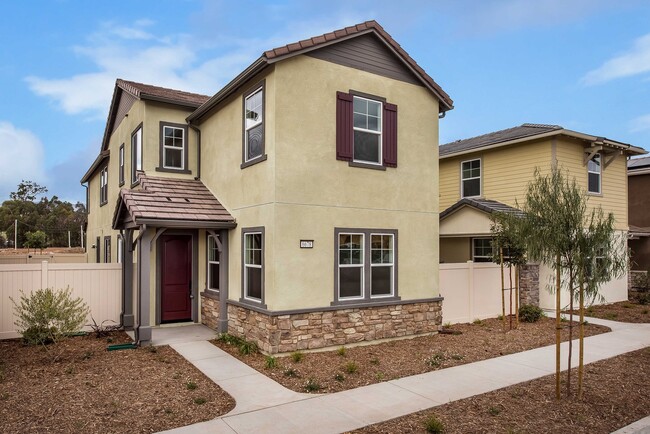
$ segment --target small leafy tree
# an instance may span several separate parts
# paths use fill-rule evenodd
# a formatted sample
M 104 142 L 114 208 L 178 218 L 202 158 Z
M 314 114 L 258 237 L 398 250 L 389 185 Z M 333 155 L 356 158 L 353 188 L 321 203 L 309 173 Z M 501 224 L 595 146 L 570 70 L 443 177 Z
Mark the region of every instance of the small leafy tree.
M 29 248 L 33 248 L 34 250 L 39 249 L 41 253 L 47 246 L 47 235 L 42 231 L 38 230 L 36 231 L 26 232 L 26 237 L 25 246 Z
M 15 323 L 17 330 L 28 344 L 45 345 L 58 342 L 64 337 L 81 329 L 85 322 L 89 309 L 81 298 L 72 298 L 71 288 L 57 290 L 49 288 L 36 290 L 27 296 L 21 289 L 21 295 L 18 302 L 11 298 L 17 319 Z

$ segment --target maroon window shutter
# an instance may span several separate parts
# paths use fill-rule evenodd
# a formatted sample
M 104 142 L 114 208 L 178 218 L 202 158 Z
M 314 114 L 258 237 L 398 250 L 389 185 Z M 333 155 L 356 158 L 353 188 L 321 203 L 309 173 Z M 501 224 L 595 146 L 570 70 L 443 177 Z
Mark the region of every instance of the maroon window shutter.
M 336 125 L 336 157 L 338 160 L 351 161 L 353 156 L 353 97 L 349 94 L 341 92 L 337 92 Z
M 388 167 L 397 167 L 397 105 L 388 103 L 384 103 L 384 108 L 383 113 L 384 117 L 383 124 L 383 155 L 384 165 Z

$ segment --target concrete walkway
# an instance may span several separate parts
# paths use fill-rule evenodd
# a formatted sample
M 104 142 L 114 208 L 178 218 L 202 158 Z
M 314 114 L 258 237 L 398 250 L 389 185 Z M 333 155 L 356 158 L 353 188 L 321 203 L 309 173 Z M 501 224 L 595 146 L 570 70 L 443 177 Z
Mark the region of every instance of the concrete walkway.
M 555 345 L 390 381 L 332 394 L 318 395 L 297 393 L 287 389 L 209 343 L 204 341 L 173 344 L 171 346 L 237 400 L 236 408 L 228 414 L 216 419 L 168 431 L 175 434 L 196 433 L 252 433 L 267 432 L 290 433 L 337 433 L 355 429 L 454 401 L 545 376 L 555 372 Z M 585 363 L 590 363 L 650 346 L 650 324 L 629 324 L 589 318 L 588 322 L 609 326 L 613 332 L 585 338 Z M 627 433 L 643 432 L 647 425 L 640 421 L 641 426 L 632 427 Z M 563 371 L 566 367 L 567 343 L 562 343 Z M 577 361 L 578 345 L 574 345 L 575 357 Z

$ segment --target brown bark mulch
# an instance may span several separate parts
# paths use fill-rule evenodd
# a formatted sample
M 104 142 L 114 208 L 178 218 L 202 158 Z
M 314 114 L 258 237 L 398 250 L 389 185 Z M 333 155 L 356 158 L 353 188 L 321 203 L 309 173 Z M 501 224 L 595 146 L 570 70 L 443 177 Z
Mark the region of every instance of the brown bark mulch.
M 555 342 L 555 319 L 543 318 L 536 323 L 521 323 L 517 329 L 504 332 L 501 321 L 496 319 L 483 320 L 479 323 L 454 325 L 452 329 L 462 334 L 441 334 L 320 352 L 303 353 L 300 362 L 293 361 L 293 355 L 274 358 L 278 366 L 271 368 L 267 367 L 268 357 L 259 353 L 242 355 L 236 346 L 217 340 L 211 342 L 289 389 L 300 392 L 326 393 L 335 392 L 482 360 L 550 345 Z M 585 328 L 585 337 L 606 332 L 610 328 L 589 324 Z M 568 340 L 568 322 L 563 322 L 562 339 Z M 578 338 L 578 330 L 575 326 L 573 338 Z
M 591 364 L 585 366 L 584 396 L 582 400 L 577 399 L 576 371 L 572 376 L 573 395 L 567 399 L 564 382 L 561 401 L 555 401 L 555 377 L 552 375 L 440 406 L 363 428 L 354 432 L 363 433 L 390 433 L 395 432 L 426 433 L 425 423 L 433 417 L 443 424 L 445 434 L 466 433 L 535 433 L 550 432 L 555 433 L 590 434 L 609 433 L 647 416 L 650 402 L 650 347 Z M 566 381 L 566 373 L 561 377 Z
M 40 432 L 61 433 L 88 432 L 116 433 L 133 432 L 146 433 L 169 429 L 211 419 L 230 411 L 236 405 L 232 398 L 171 348 L 166 346 L 107 352 L 107 344 L 131 342 L 124 332 L 113 332 L 109 338 L 97 338 L 93 335 L 70 338 L 49 347 L 23 345 L 20 339 L 0 341 L 0 433 Z M 55 355 L 60 355 L 57 361 L 53 361 Z
M 585 309 L 585 315 L 587 316 L 616 321 L 631 323 L 650 323 L 650 304 L 640 304 L 637 298 L 630 297 L 630 300 L 606 305 L 591 306 Z M 578 310 L 574 310 L 575 315 L 579 314 Z

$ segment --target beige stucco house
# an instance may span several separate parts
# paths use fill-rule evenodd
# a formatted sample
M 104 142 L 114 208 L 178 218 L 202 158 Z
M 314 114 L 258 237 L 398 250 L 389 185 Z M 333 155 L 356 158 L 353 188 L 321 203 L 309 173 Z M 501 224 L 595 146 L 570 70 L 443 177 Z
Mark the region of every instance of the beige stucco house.
M 480 262 L 490 261 L 490 215 L 495 212 L 519 212 L 516 205 L 523 202 L 528 185 L 533 179 L 536 168 L 543 175 L 550 173 L 552 167 L 558 167 L 568 172 L 589 197 L 589 206 L 601 206 L 605 213 L 613 213 L 616 220 L 616 229 L 626 235 L 628 231 L 627 160 L 630 156 L 646 153 L 643 149 L 605 138 L 568 130 L 558 125 L 524 124 L 520 126 L 450 143 L 440 146 L 440 233 L 440 261 L 446 263 L 471 261 Z M 523 301 L 538 302 L 542 308 L 555 308 L 555 297 L 543 289 L 551 279 L 551 269 L 543 265 L 526 270 L 527 287 L 532 279 L 537 281 L 537 291 L 531 288 L 540 299 Z M 627 277 L 605 284 L 602 292 L 606 302 L 627 300 Z M 563 305 L 568 303 L 568 294 L 564 294 Z
M 268 51 L 210 98 L 121 80 L 117 82 L 101 153 L 82 181 L 89 186 L 88 239 L 100 252 L 90 258 L 120 260 L 124 262 L 124 324 L 135 327 L 141 343 L 151 339 L 151 328 L 168 322 L 195 321 L 257 342 L 263 350 L 272 353 L 434 332 L 440 323 L 441 300 L 438 288 L 438 118 L 453 107 L 453 101 L 376 22 L 371 21 Z M 106 236 L 121 247 L 104 249 Z

